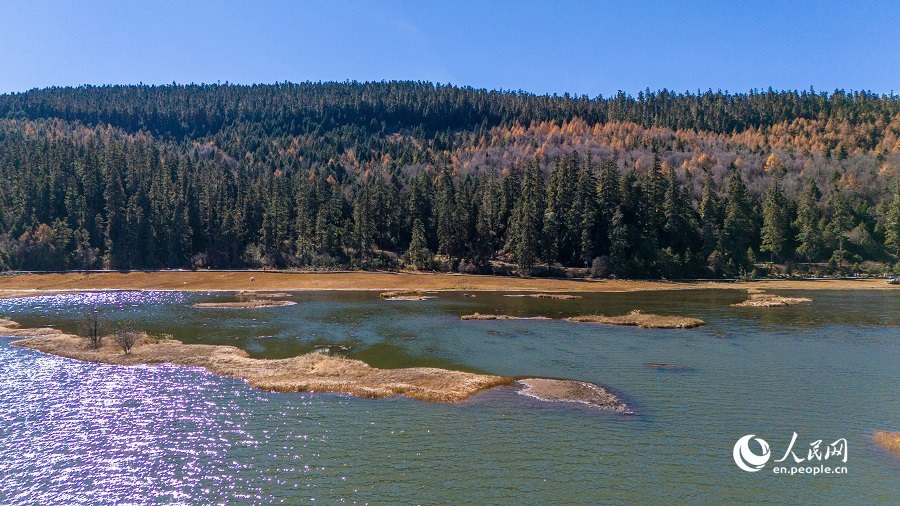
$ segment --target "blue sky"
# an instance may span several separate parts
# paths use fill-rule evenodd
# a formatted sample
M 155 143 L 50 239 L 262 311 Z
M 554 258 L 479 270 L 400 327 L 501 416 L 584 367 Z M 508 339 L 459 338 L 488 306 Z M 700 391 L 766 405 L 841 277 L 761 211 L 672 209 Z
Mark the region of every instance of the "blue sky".
M 0 4 L 0 93 L 56 85 L 194 82 L 270 83 L 276 81 L 413 79 L 497 89 L 520 89 L 535 93 L 612 94 L 621 89 L 632 94 L 644 89 L 747 91 L 753 88 L 870 90 L 881 93 L 900 92 L 900 1 L 847 2 L 825 1 L 764 2 L 744 1 L 673 2 L 631 1 L 446 1 L 247 1 L 243 2 L 133 1 L 9 1 Z

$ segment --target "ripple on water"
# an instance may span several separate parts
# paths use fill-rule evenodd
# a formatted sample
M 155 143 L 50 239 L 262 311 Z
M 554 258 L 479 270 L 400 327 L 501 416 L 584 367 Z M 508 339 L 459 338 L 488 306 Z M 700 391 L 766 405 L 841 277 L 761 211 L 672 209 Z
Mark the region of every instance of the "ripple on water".
M 31 504 L 150 502 L 180 502 L 192 497 L 239 497 L 231 493 L 246 471 L 254 466 L 246 451 L 260 444 L 253 431 L 244 426 L 249 404 L 266 403 L 268 395 L 249 389 L 239 382 L 217 378 L 197 370 L 172 367 L 123 367 L 86 364 L 12 348 L 0 342 L 0 407 L 0 488 L 6 495 L 3 502 Z M 242 494 L 258 487 L 241 486 Z
M 91 291 L 75 293 L 67 293 L 49 294 L 0 300 L 0 311 L 7 313 L 15 313 L 25 309 L 30 311 L 41 310 L 55 313 L 62 312 L 71 312 L 80 308 L 106 308 L 139 307 L 147 305 L 181 303 L 185 300 L 186 292 L 145 290 L 127 291 L 107 291 Z

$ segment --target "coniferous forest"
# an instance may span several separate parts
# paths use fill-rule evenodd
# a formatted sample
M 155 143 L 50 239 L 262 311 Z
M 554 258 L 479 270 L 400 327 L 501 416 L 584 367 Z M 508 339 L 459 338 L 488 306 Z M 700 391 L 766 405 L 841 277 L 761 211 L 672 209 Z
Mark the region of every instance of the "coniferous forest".
M 598 277 L 700 278 L 779 273 L 835 274 L 896 269 L 900 247 L 900 97 L 861 93 L 769 90 L 746 93 L 650 91 L 606 97 L 545 96 L 409 82 L 349 83 L 230 85 L 115 86 L 44 89 L 0 96 L 0 268 L 7 270 L 124 269 L 188 268 L 410 269 L 530 275 L 589 274 Z

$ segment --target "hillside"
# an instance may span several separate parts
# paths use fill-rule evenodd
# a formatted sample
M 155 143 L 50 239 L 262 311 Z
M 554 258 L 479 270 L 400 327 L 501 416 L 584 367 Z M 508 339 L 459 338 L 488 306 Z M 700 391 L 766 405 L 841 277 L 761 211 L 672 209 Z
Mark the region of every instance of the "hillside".
M 512 262 L 520 274 L 544 274 L 551 268 L 590 266 L 597 276 L 656 277 L 734 276 L 751 270 L 756 259 L 791 264 L 822 264 L 817 269 L 838 272 L 866 262 L 896 263 L 900 238 L 900 98 L 866 93 L 756 92 L 747 94 L 650 92 L 604 98 L 541 96 L 408 82 L 256 85 L 120 86 L 42 89 L 0 97 L 0 268 L 48 270 L 79 268 L 137 269 L 166 267 L 433 268 L 465 272 L 493 272 Z

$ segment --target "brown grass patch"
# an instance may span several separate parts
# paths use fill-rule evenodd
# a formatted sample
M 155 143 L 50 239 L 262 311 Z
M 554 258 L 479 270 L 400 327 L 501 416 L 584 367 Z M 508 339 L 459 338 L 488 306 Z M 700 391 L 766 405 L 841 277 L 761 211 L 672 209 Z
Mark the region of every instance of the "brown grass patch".
M 733 307 L 781 307 L 803 303 L 812 301 L 812 299 L 803 297 L 787 297 L 770 294 L 759 288 L 750 288 L 747 291 L 750 298 L 742 302 L 730 305 Z
M 564 380 L 537 378 L 527 378 L 516 381 L 524 387 L 518 393 L 546 401 L 571 402 L 585 404 L 589 406 L 613 411 L 625 414 L 633 414 L 629 407 L 616 395 L 601 386 L 592 383 L 570 380 Z
M 310 290 L 411 290 L 428 291 L 441 290 L 470 292 L 475 291 L 568 292 L 573 293 L 596 292 L 624 292 L 650 290 L 771 288 L 775 289 L 896 290 L 900 287 L 886 283 L 881 279 L 835 280 L 775 280 L 744 283 L 722 282 L 681 283 L 658 281 L 603 280 L 581 280 L 428 273 L 339 272 L 331 273 L 219 271 L 159 271 L 153 272 L 136 271 L 125 273 L 119 272 L 43 274 L 26 274 L 0 277 L 0 297 L 31 296 L 57 292 L 112 289 L 131 290 L 237 291 L 242 290 L 281 291 Z
M 873 440 L 877 445 L 899 457 L 900 457 L 900 432 L 878 431 L 874 434 Z
M 237 297 L 243 299 L 255 300 L 264 299 L 277 299 L 288 298 L 292 296 L 292 294 L 284 292 L 261 292 L 249 290 L 242 290 L 237 293 Z
M 18 322 L 0 317 L 0 335 L 12 337 L 29 337 L 52 336 L 62 334 L 62 332 L 58 329 L 46 327 L 42 328 L 22 328 Z
M 143 334 L 128 356 L 124 354 L 111 337 L 107 337 L 99 349 L 91 349 L 84 338 L 62 333 L 56 329 L 16 329 L 9 325 L 0 334 L 32 336 L 12 344 L 59 356 L 92 362 L 125 365 L 166 363 L 186 366 L 203 367 L 216 374 L 244 379 L 252 386 L 266 390 L 288 392 L 306 391 L 344 393 L 362 397 L 378 398 L 399 395 L 421 400 L 439 402 L 453 402 L 460 401 L 484 389 L 512 383 L 511 378 L 424 367 L 400 369 L 376 369 L 361 361 L 317 353 L 312 353 L 286 359 L 270 360 L 250 358 L 245 351 L 231 346 L 209 345 L 188 345 L 172 339 L 156 339 Z
M 476 312 L 475 314 L 463 315 L 459 318 L 462 320 L 549 320 L 550 318 L 541 316 L 531 317 L 523 317 L 506 315 L 488 314 L 482 314 Z
M 383 299 L 393 299 L 415 297 L 425 297 L 427 294 L 427 292 L 420 290 L 394 290 L 392 291 L 387 291 L 379 293 L 379 297 Z
M 642 328 L 673 329 L 684 329 L 698 327 L 705 324 L 704 321 L 696 318 L 677 316 L 659 315 L 643 313 L 639 310 L 633 310 L 627 314 L 618 316 L 586 315 L 567 318 L 567 320 L 575 322 L 594 323 L 631 326 L 636 326 Z
M 249 301 L 227 302 L 214 302 L 196 303 L 191 306 L 195 308 L 211 308 L 234 309 L 244 309 L 269 308 L 280 307 L 294 305 L 297 303 L 292 301 L 268 300 L 251 300 Z

